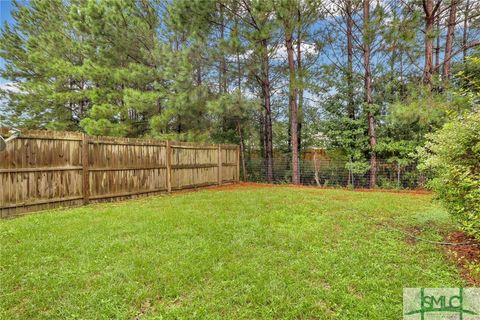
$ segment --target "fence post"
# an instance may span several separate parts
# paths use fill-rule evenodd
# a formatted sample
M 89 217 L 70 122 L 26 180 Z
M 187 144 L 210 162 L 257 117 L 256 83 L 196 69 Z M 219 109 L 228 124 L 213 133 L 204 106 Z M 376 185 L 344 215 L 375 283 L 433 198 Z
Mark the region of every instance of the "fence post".
M 240 146 L 238 145 L 236 149 L 236 182 L 239 183 L 240 181 Z
M 218 181 L 218 185 L 221 185 L 222 183 L 222 154 L 221 149 L 222 151 L 221 144 L 219 144 L 218 147 Z
M 82 167 L 83 180 L 82 184 L 83 194 L 83 203 L 88 205 L 89 201 L 89 189 L 90 185 L 89 172 L 89 136 L 85 134 L 83 134 L 82 141 Z
M 166 143 L 166 181 L 167 191 L 170 192 L 171 192 L 171 148 L 170 141 L 167 140 Z

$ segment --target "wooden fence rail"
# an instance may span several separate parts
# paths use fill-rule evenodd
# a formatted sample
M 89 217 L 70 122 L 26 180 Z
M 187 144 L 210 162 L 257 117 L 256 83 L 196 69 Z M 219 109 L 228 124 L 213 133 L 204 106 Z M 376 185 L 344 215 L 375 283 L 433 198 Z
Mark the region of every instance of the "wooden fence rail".
M 239 181 L 239 149 L 237 145 L 194 144 L 148 139 L 139 139 L 108 137 L 93 137 L 74 132 L 63 132 L 24 130 L 20 137 L 8 143 L 6 151 L 0 152 L 0 217 L 9 217 L 27 212 L 63 206 L 72 206 L 94 202 L 125 199 L 139 196 Z M 6 138 L 8 130 L 0 127 L 0 134 Z

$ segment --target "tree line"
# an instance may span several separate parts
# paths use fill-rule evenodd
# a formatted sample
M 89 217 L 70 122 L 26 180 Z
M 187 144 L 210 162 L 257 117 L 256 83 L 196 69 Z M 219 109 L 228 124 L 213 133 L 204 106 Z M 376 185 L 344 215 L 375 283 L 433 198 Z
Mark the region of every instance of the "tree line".
M 478 112 L 478 96 L 480 29 L 480 2 L 469 0 L 340 0 L 336 1 L 303 0 L 32 0 L 27 3 L 14 2 L 13 22 L 2 27 L 0 39 L 0 55 L 6 63 L 0 75 L 14 85 L 0 93 L 5 100 L 1 121 L 15 126 L 80 131 L 93 135 L 141 137 L 240 144 L 244 178 L 248 175 L 246 161 L 251 150 L 261 150 L 267 181 L 273 181 L 274 149 L 289 155 L 292 183 L 300 183 L 299 153 L 310 146 L 335 150 L 335 156 L 349 161 L 350 169 L 358 173 L 370 172 L 370 187 L 377 185 L 377 161 L 381 158 L 401 166 L 416 162 L 417 148 L 425 143 L 425 136 L 460 114 Z

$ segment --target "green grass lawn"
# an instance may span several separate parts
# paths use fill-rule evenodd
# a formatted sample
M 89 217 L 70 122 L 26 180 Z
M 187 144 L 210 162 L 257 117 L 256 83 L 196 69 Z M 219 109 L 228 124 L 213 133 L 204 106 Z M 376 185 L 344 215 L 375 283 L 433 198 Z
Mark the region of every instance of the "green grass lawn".
M 444 210 L 434 203 L 429 195 L 420 195 L 297 188 L 287 187 L 255 188 L 243 187 L 225 190 L 209 190 L 47 212 L 0 222 L 0 318 L 5 319 L 345 319 L 402 319 L 402 288 L 407 287 L 456 287 L 464 285 L 456 268 L 447 259 L 443 248 L 428 243 L 407 241 L 405 235 L 385 228 L 385 224 L 406 230 L 422 229 L 421 236 L 433 240 L 441 240 L 443 234 L 451 228 L 451 222 Z

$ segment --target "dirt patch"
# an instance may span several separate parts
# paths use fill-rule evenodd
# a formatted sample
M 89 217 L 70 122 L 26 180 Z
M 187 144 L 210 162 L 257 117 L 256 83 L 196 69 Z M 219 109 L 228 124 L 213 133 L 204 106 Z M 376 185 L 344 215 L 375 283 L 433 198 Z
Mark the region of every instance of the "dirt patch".
M 412 236 L 405 235 L 405 242 L 410 245 L 414 245 L 416 244 L 418 240 L 414 237 L 418 237 L 421 233 L 422 231 L 419 227 L 413 226 L 415 227 L 410 227 L 405 230 L 405 232 Z
M 347 289 L 347 292 L 352 295 L 356 297 L 358 299 L 362 300 L 364 297 L 363 293 L 356 288 L 353 284 L 350 284 Z
M 480 245 L 456 245 L 447 247 L 447 254 L 456 264 L 460 270 L 462 275 L 466 281 L 475 286 L 480 286 L 480 272 L 472 270 L 472 266 L 476 266 L 480 269 Z M 476 243 L 475 239 L 460 231 L 456 231 L 449 235 L 447 238 L 449 242 L 460 244 L 465 243 Z
M 328 281 L 323 278 L 322 278 L 318 280 L 317 285 L 317 286 L 322 288 L 326 290 L 331 290 L 331 286 Z
M 183 303 L 183 299 L 180 297 L 175 298 L 174 300 L 170 302 L 169 306 L 173 308 L 176 308 L 181 307 Z
M 139 310 L 135 317 L 132 319 L 136 320 L 140 320 L 152 307 L 151 301 L 150 300 L 146 300 L 142 305 Z
M 241 183 L 236 183 L 219 186 L 214 186 L 203 188 L 215 191 L 243 189 L 253 189 L 276 188 L 281 188 L 286 187 L 300 189 L 327 190 L 341 190 L 355 192 L 380 192 L 400 194 L 427 195 L 432 194 L 430 191 L 424 189 L 412 190 L 402 190 L 380 189 L 365 189 L 361 188 L 357 189 L 338 188 L 311 186 L 302 185 L 284 184 L 252 183 L 254 182 L 243 182 Z
M 421 195 L 429 195 L 433 194 L 431 191 L 423 189 L 405 190 L 384 189 L 369 189 L 361 188 L 359 189 L 347 189 L 348 191 L 359 192 L 380 192 L 389 193 L 400 194 Z
M 241 182 L 243 183 L 236 183 L 224 184 L 220 186 L 210 186 L 203 189 L 206 189 L 216 191 L 230 190 L 243 189 L 256 189 L 271 188 L 283 186 L 284 185 L 277 185 L 262 183 Z

